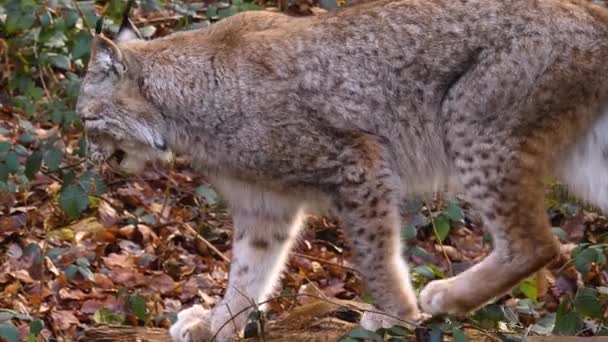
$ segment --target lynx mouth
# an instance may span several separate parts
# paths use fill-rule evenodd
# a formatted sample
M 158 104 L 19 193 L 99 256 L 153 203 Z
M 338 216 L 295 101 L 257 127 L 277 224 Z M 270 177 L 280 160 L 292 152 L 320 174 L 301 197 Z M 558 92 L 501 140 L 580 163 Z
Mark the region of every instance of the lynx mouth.
M 115 161 L 119 164 L 125 159 L 127 155 L 125 151 L 121 149 L 116 149 L 116 151 L 108 157 L 108 161 Z

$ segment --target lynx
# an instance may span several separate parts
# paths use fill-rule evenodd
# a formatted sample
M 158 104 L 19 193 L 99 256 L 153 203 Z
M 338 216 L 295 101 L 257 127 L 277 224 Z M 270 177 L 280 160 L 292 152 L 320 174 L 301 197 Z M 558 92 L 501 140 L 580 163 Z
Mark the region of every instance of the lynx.
M 577 0 L 381 0 L 318 16 L 295 18 L 268 12 L 251 12 L 235 15 L 209 27 L 144 42 L 127 33 L 114 42 L 101 35 L 95 36 L 88 71 L 76 106 L 89 138 L 92 159 L 107 160 L 119 149 L 127 155 L 120 165 L 128 171 L 139 172 L 149 160 L 167 159 L 173 153 L 185 155 L 227 201 L 234 221 L 233 256 L 225 298 L 209 312 L 198 305 L 180 312 L 171 332 L 173 341 L 208 341 L 216 334 L 217 341 L 229 341 L 245 325 L 246 313 L 231 317 L 251 304 L 265 300 L 273 291 L 306 214 L 334 210 L 348 236 L 353 257 L 379 310 L 413 323 L 427 315 L 466 314 L 498 296 L 554 259 L 560 248 L 549 227 L 544 206 L 544 180 L 555 175 L 582 198 L 608 209 L 608 112 L 605 106 L 608 95 L 608 10 Z M 419 305 L 401 252 L 399 203 L 407 193 L 440 189 L 449 184 L 477 208 L 493 239 L 493 251 L 485 260 L 453 278 L 432 281 L 421 291 Z M 393 317 L 365 314 L 360 324 L 372 330 L 398 322 Z

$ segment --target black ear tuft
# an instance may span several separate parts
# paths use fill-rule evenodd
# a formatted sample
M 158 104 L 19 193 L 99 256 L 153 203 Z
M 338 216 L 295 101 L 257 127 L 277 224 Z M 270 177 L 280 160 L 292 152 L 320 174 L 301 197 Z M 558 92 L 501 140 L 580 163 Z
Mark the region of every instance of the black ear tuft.
M 123 12 L 122 18 L 122 22 L 116 38 L 117 42 L 127 41 L 133 39 L 143 39 L 140 33 L 134 24 L 129 18 L 130 9 L 133 6 L 134 0 L 128 0 L 128 1 Z

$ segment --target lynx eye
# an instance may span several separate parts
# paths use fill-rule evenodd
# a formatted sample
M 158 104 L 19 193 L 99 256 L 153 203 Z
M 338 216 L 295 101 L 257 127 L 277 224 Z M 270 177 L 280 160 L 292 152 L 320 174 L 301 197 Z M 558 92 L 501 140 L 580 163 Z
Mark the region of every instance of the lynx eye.
M 165 140 L 163 139 L 161 142 L 155 141 L 154 144 L 156 148 L 162 151 L 166 151 L 167 149 L 167 144 Z
M 86 116 L 81 117 L 81 120 L 84 121 L 94 121 L 101 120 L 101 117 L 97 116 Z

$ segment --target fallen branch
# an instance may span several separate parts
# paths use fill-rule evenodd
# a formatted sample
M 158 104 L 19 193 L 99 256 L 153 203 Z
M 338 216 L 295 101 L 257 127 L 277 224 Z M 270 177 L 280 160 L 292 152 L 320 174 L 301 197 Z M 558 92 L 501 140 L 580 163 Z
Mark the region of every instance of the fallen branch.
M 275 321 L 269 322 L 264 328 L 264 339 L 269 342 L 290 341 L 290 342 L 335 341 L 357 325 L 343 320 L 336 317 L 336 311 L 344 306 L 334 304 L 323 301 L 316 301 L 297 308 Z M 77 340 L 83 342 L 104 342 L 108 341 L 119 342 L 166 342 L 171 340 L 167 329 L 155 328 L 133 327 L 122 326 L 106 326 L 86 329 Z M 249 338 L 244 341 L 258 341 L 258 338 Z

